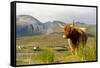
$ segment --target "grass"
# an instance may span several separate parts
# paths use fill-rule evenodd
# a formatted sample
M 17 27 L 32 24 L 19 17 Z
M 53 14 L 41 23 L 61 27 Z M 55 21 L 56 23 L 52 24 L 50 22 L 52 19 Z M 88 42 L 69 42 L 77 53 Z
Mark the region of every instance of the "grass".
M 77 51 L 76 49 L 77 56 L 79 56 L 80 57 L 82 61 L 95 61 L 96 59 L 96 38 L 94 38 L 91 42 L 92 45 L 87 44 L 89 45 L 85 45 L 85 47 L 84 48 L 78 47 Z
M 45 49 L 39 56 L 39 60 L 40 58 L 41 62 L 46 63 L 53 63 L 54 61 L 55 56 L 53 51 L 48 49 Z
M 62 37 L 62 33 L 51 33 L 53 34 L 46 35 L 30 36 L 17 38 L 16 40 L 17 44 L 16 48 L 17 53 L 33 53 L 29 55 L 25 55 L 17 56 L 16 61 L 17 59 L 17 65 L 35 64 L 42 64 L 57 63 L 72 62 L 87 61 L 92 61 L 96 60 L 96 38 L 94 37 L 89 37 L 87 43 L 84 48 L 80 48 L 80 46 L 77 51 L 76 50 L 77 55 L 72 55 L 72 54 L 68 49 L 67 42 L 65 38 L 64 40 Z M 34 51 L 33 48 L 35 46 L 39 46 L 40 51 L 39 49 L 39 51 Z M 24 48 L 19 49 L 17 46 L 21 46 Z M 67 47 L 63 47 L 66 46 L 67 46 Z

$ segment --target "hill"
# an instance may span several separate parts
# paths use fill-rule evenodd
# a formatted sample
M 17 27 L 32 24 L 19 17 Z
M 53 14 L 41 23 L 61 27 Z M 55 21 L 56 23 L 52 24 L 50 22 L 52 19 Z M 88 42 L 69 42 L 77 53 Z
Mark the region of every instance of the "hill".
M 29 15 L 18 15 L 16 21 L 16 33 L 17 37 L 22 36 L 38 35 L 43 34 L 48 34 L 58 32 L 63 32 L 63 29 L 57 24 L 65 25 L 65 23 L 60 21 L 55 21 L 57 20 L 50 22 L 52 21 L 50 21 L 43 23 L 41 22 L 37 19 L 36 18 Z M 75 22 L 75 25 L 82 27 L 85 27 L 86 28 L 89 35 L 91 34 L 96 35 L 96 25 L 94 24 L 88 24 L 79 22 Z

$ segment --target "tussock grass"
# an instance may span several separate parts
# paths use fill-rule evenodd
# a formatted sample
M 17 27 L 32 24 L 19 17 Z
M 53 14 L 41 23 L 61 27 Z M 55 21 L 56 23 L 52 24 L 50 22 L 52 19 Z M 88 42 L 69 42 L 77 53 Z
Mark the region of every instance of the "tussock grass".
M 41 54 L 40 52 L 39 59 L 42 61 L 40 62 L 47 63 L 53 63 L 55 58 L 54 52 L 53 51 L 49 49 L 45 49 Z
M 94 38 L 91 42 L 92 45 L 87 44 L 87 45 L 84 46 L 84 48 L 78 47 L 77 51 L 76 49 L 77 56 L 81 57 L 81 60 L 84 61 L 92 61 L 96 60 L 96 38 Z
M 73 56 L 72 54 L 69 50 L 68 48 L 66 39 L 64 39 L 62 38 L 62 34 L 56 33 L 48 35 L 42 35 L 27 37 L 18 38 L 17 41 L 17 46 L 22 45 L 24 48 L 21 49 L 17 48 L 16 47 L 17 53 L 32 53 L 32 55 L 29 55 L 17 56 L 16 61 L 17 59 L 17 65 L 30 64 L 42 64 L 56 63 L 71 62 L 87 61 L 95 61 L 96 59 L 96 38 L 94 37 L 89 37 L 87 43 L 84 47 L 84 48 L 79 47 L 77 48 L 79 49 L 75 50 L 75 54 Z M 33 47 L 35 46 L 39 46 L 40 50 L 41 51 L 33 51 Z M 30 63 L 29 62 L 28 60 L 30 60 Z M 66 46 L 66 48 L 63 47 Z M 26 61 L 23 61 L 24 60 Z

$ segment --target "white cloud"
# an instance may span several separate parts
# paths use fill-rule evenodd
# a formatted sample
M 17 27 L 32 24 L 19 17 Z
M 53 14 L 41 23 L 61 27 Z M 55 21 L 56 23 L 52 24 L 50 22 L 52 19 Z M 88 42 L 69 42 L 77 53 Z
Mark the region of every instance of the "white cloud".
M 82 7 L 70 6 L 66 6 L 52 5 L 37 4 L 22 3 L 17 3 L 17 15 L 22 15 L 23 14 L 27 15 L 31 15 L 36 18 L 42 22 L 50 21 L 51 19 L 51 21 L 54 20 L 59 20 L 65 22 L 69 22 L 73 20 L 73 19 L 78 20 L 82 22 L 95 23 L 96 23 L 96 8 L 90 7 Z

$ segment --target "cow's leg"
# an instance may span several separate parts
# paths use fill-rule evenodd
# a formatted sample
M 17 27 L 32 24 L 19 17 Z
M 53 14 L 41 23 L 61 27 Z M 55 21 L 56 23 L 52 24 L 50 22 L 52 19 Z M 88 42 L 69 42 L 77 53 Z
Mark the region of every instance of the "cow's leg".
M 74 54 L 75 48 L 71 40 L 72 39 L 68 39 L 68 44 L 70 49 L 72 53 L 73 54 Z

